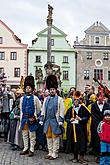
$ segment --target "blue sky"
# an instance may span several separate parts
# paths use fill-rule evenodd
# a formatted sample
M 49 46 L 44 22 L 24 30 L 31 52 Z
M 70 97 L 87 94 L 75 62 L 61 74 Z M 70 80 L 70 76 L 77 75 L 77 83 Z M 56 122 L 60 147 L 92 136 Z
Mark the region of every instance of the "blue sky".
M 53 12 L 53 24 L 58 28 L 68 35 L 67 39 L 72 46 L 77 35 L 79 37 L 79 41 L 83 39 L 85 34 L 84 31 L 95 22 L 97 21 L 102 22 L 109 30 L 110 28 L 110 0 L 52 0 L 9 0 L 3 0 L 2 2 L 1 0 L 0 19 L 7 25 L 8 25 L 11 30 L 21 39 L 23 43 L 27 43 L 30 47 L 31 45 L 31 41 L 35 38 L 37 33 L 47 27 L 46 21 L 48 12 L 48 4 L 52 5 L 54 9 Z

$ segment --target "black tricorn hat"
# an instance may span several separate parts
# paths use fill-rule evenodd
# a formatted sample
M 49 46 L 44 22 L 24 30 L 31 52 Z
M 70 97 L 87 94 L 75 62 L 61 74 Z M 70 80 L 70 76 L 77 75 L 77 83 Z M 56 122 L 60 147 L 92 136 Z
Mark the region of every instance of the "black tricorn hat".
M 49 75 L 46 80 L 46 88 L 48 89 L 53 88 L 57 89 L 58 88 L 58 84 L 57 79 L 55 75 Z
M 27 76 L 24 81 L 24 88 L 25 90 L 27 86 L 30 86 L 34 91 L 35 86 L 34 81 L 34 77 L 30 75 L 31 76 Z

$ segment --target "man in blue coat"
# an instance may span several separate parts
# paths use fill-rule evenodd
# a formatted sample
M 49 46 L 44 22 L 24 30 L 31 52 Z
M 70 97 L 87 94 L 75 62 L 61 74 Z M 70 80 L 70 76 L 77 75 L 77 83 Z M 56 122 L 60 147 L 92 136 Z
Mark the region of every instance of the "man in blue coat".
M 60 144 L 60 136 L 62 133 L 61 127 L 63 126 L 64 118 L 64 106 L 63 99 L 59 96 L 57 94 L 58 83 L 57 82 L 56 76 L 52 75 L 51 75 L 47 77 L 46 84 L 47 89 L 50 91 L 50 95 L 49 96 L 45 98 L 42 109 L 41 115 L 40 124 L 44 124 L 44 133 L 46 134 L 48 149 L 49 152 L 48 155 L 45 156 L 45 160 L 46 159 L 52 160 L 58 158 L 58 152 Z
M 22 155 L 26 155 L 27 153 L 29 157 L 33 156 L 34 154 L 34 148 L 36 141 L 36 137 L 37 121 L 37 115 L 39 112 L 41 108 L 41 103 L 37 96 L 33 95 L 34 85 L 34 77 L 32 76 L 27 76 L 25 79 L 24 84 L 25 94 L 20 100 L 20 128 L 22 131 L 24 147 L 23 151 L 19 154 Z M 30 145 L 29 144 L 29 138 L 30 140 Z M 30 147 L 29 149 L 29 145 Z

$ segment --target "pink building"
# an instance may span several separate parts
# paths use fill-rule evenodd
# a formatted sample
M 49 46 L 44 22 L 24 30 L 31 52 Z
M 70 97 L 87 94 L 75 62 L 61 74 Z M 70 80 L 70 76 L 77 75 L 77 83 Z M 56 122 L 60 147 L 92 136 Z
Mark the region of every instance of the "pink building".
M 3 73 L 4 71 L 6 78 L 7 76 L 7 84 L 11 86 L 12 87 L 18 86 L 20 83 L 21 76 L 27 76 L 27 49 L 28 45 L 27 44 L 23 44 L 21 43 L 21 39 L 18 38 L 14 33 L 5 23 L 0 20 L 0 73 Z

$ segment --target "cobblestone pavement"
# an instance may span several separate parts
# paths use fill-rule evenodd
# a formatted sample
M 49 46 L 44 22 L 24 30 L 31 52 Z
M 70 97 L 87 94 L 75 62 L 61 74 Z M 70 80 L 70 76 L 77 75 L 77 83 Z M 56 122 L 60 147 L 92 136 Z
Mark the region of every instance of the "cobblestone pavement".
M 0 165 L 74 165 L 72 164 L 82 165 L 78 163 L 73 163 L 69 160 L 72 159 L 72 154 L 68 154 L 62 153 L 59 154 L 59 158 L 55 160 L 45 160 L 44 157 L 47 153 L 47 152 L 39 150 L 36 150 L 35 153 L 34 157 L 22 156 L 19 155 L 20 151 L 12 151 L 10 148 L 10 144 L 9 144 L 5 142 L 1 139 L 0 140 Z M 95 165 L 94 158 L 93 156 L 85 156 L 87 157 L 89 161 L 88 160 L 88 165 Z

